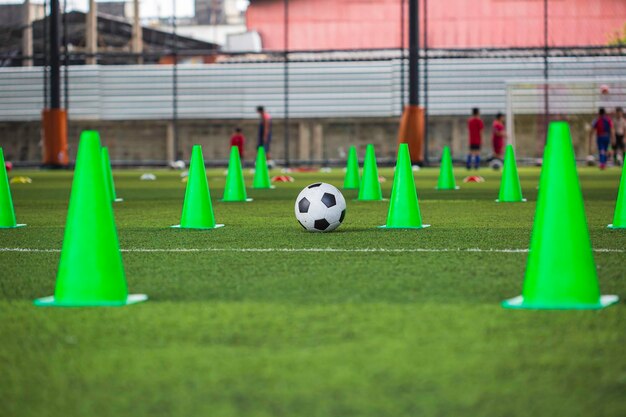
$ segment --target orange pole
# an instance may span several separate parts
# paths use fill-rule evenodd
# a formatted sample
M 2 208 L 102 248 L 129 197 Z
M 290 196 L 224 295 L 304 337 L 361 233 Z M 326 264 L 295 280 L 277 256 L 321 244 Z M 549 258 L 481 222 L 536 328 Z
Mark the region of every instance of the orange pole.
M 405 106 L 401 120 L 398 137 L 398 144 L 405 143 L 409 144 L 409 150 L 412 163 L 422 163 L 424 154 L 424 108 L 420 106 L 410 104 Z
M 67 150 L 67 114 L 65 109 L 44 109 L 42 113 L 42 121 L 43 127 L 42 131 L 43 139 L 43 165 L 53 167 L 66 167 L 69 162 Z

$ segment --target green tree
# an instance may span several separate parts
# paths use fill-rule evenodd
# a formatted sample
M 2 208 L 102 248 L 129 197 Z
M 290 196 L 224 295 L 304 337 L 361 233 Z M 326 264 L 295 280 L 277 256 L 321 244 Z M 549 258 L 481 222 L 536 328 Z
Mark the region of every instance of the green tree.
M 614 32 L 609 41 L 609 46 L 617 46 L 626 45 L 626 23 L 622 26 L 621 32 L 618 30 Z

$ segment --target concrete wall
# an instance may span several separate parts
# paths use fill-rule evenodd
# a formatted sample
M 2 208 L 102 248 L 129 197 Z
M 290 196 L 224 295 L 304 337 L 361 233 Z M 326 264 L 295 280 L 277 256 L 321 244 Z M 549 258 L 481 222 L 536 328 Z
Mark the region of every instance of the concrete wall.
M 229 120 L 180 120 L 177 125 L 178 137 L 178 153 L 174 152 L 174 130 L 170 121 L 69 121 L 69 152 L 71 160 L 75 158 L 78 139 L 82 130 L 95 129 L 99 131 L 104 146 L 108 146 L 112 160 L 119 164 L 162 163 L 175 159 L 189 160 L 192 144 L 201 144 L 207 163 L 220 164 L 226 162 L 229 154 L 229 139 L 235 126 L 241 127 L 246 138 L 246 162 L 252 163 L 255 156 L 257 124 L 254 120 L 239 121 Z M 316 119 L 291 120 L 289 124 L 290 141 L 289 146 L 290 160 L 318 163 L 342 163 L 348 146 L 355 145 L 361 158 L 364 154 L 366 145 L 372 142 L 376 147 L 377 157 L 383 162 L 392 162 L 395 157 L 399 118 L 343 118 L 339 119 Z M 0 145 L 4 148 L 5 158 L 14 162 L 38 163 L 41 159 L 40 122 L 2 122 L 0 126 Z M 429 119 L 429 160 L 435 161 L 439 160 L 443 146 L 450 146 L 454 158 L 462 160 L 467 150 L 466 118 L 462 117 L 451 117 L 436 116 Z M 544 136 L 542 116 L 519 116 L 515 119 L 516 151 L 518 158 L 535 158 L 541 156 Z M 583 159 L 587 154 L 586 139 L 592 115 L 569 118 L 574 143 L 578 157 Z M 271 158 L 283 161 L 285 153 L 283 120 L 274 119 Z M 485 117 L 484 156 L 489 156 L 492 118 Z

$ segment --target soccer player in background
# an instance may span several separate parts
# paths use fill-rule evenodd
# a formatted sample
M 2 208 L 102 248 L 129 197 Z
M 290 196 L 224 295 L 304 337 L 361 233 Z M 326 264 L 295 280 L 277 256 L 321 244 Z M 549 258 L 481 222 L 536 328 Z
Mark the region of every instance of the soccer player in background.
M 259 115 L 259 122 L 258 139 L 257 148 L 263 146 L 265 150 L 266 154 L 267 160 L 271 160 L 270 153 L 270 148 L 272 136 L 272 120 L 270 114 L 266 112 L 263 106 L 257 106 L 257 112 Z
M 616 107 L 616 114 L 614 122 L 615 135 L 615 139 L 612 146 L 614 153 L 614 160 L 616 164 L 620 165 L 624 163 L 625 150 L 624 137 L 626 129 L 626 120 L 622 107 Z
M 503 152 L 506 133 L 505 130 L 504 119 L 504 115 L 500 112 L 496 114 L 496 118 L 493 122 L 492 127 L 492 138 L 493 158 L 496 159 L 503 160 Z
M 480 154 L 482 139 L 482 132 L 484 127 L 484 123 L 480 117 L 480 112 L 478 108 L 472 108 L 472 115 L 467 122 L 469 137 L 469 147 L 470 151 L 467 157 L 466 166 L 468 170 L 471 169 L 473 159 L 475 169 L 479 169 L 480 159 Z
M 611 140 L 614 136 L 615 132 L 613 128 L 613 123 L 606 113 L 605 108 L 599 108 L 598 117 L 592 121 L 592 128 L 589 134 L 589 149 L 591 149 L 591 143 L 595 132 L 597 146 L 599 157 L 599 168 L 603 171 L 606 167 L 608 147 L 611 142 L 616 142 Z
M 242 129 L 238 127 L 234 129 L 234 133 L 232 135 L 230 139 L 230 146 L 237 146 L 238 148 L 239 153 L 241 161 L 245 160 L 244 159 L 245 138 L 243 134 L 242 133 Z

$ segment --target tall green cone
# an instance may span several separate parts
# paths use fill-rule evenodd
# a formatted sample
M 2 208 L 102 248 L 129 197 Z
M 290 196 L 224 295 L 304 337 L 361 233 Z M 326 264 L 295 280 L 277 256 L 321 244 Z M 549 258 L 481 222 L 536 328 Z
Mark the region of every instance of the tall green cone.
M 386 225 L 379 227 L 384 228 L 415 229 L 421 229 L 429 226 L 422 223 L 417 194 L 412 169 L 408 144 L 402 143 L 399 147 L 398 154 L 390 203 Z
M 227 202 L 241 202 L 252 201 L 252 199 L 247 197 L 246 189 L 244 179 L 238 148 L 235 146 L 231 147 L 231 151 L 223 199 L 220 201 Z
M 544 160 L 540 180 L 540 186 L 522 295 L 503 302 L 503 306 L 509 308 L 552 309 L 598 309 L 617 302 L 617 296 L 601 296 L 584 209 L 584 204 L 576 169 L 575 157 L 571 141 L 569 127 L 566 122 L 551 122 L 548 131 L 548 142 L 544 154 Z
M 374 146 L 371 144 L 367 145 L 363 169 L 362 179 L 360 183 L 358 198 L 359 201 L 379 201 L 383 199 L 379 179 Z
M 265 149 L 263 146 L 260 146 L 257 151 L 257 156 L 255 164 L 255 171 L 253 181 L 253 189 L 267 189 L 274 188 L 271 184 L 266 158 Z
M 626 229 L 626 167 L 626 163 L 622 168 L 622 173 L 621 178 L 616 204 L 613 223 L 608 225 L 608 228 L 613 229 Z
M 359 189 L 360 182 L 359 173 L 359 166 L 356 148 L 355 146 L 351 146 L 349 149 L 345 178 L 344 179 L 344 189 Z
M 192 153 L 184 202 L 182 212 L 180 225 L 172 226 L 174 228 L 199 229 L 211 229 L 223 227 L 223 224 L 216 224 L 211 201 L 202 149 L 200 145 L 194 145 L 192 149 Z
M 102 164 L 104 172 L 104 177 L 106 185 L 111 201 L 116 202 L 120 202 L 124 200 L 121 198 L 117 198 L 115 188 L 114 179 L 112 173 L 108 148 L 102 147 L 101 151 L 102 157 Z
M 506 146 L 503 170 L 501 180 L 499 195 L 497 202 L 524 202 L 527 200 L 522 197 L 522 193 L 515 157 L 513 146 L 510 144 Z
M 25 224 L 17 224 L 16 221 L 9 184 L 3 153 L 3 150 L 0 146 L 0 229 L 5 228 L 14 228 L 26 226 Z
M 120 306 L 145 301 L 148 296 L 141 294 L 129 295 L 117 235 L 112 206 L 105 188 L 99 134 L 95 131 L 84 131 L 81 135 L 78 151 L 62 249 L 57 275 L 55 292 L 53 296 L 37 299 L 34 303 L 38 306 L 58 306 L 69 307 L 92 306 Z
M 452 160 L 450 150 L 448 146 L 444 146 L 443 150 L 440 167 L 440 172 L 438 180 L 437 190 L 455 190 L 460 188 L 456 186 L 452 163 Z

